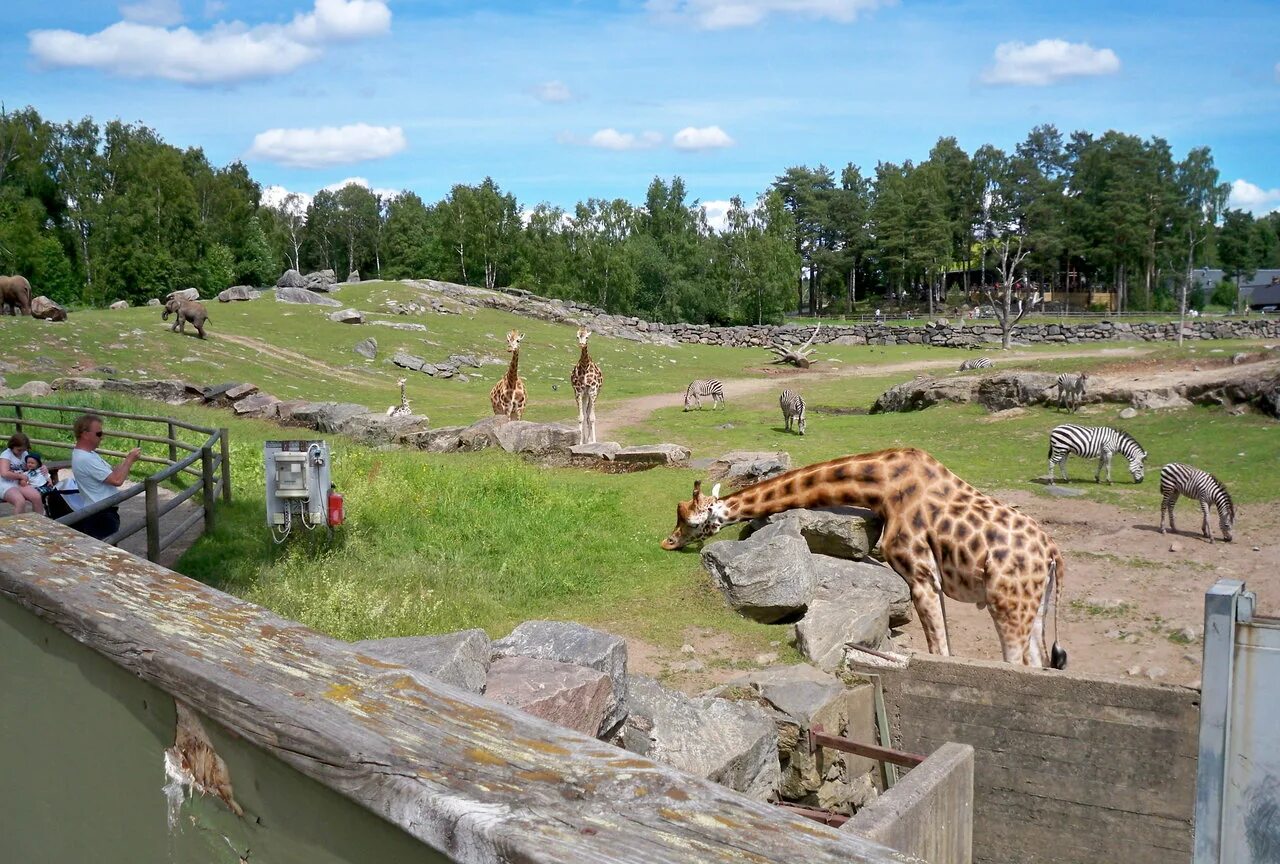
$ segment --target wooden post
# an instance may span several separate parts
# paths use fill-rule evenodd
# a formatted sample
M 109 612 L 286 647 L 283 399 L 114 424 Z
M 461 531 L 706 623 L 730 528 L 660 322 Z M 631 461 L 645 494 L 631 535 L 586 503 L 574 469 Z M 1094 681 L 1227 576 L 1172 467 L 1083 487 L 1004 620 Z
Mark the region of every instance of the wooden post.
M 22 408 L 19 404 L 14 406 L 15 416 L 15 422 L 14 424 L 16 433 L 21 433 L 23 429 L 21 421 L 22 419 Z
M 222 496 L 224 503 L 230 503 L 232 494 L 231 489 L 231 469 L 229 457 L 229 437 L 228 428 L 219 428 L 221 462 Z
M 153 562 L 158 562 L 160 553 L 160 525 L 158 483 L 153 476 L 148 476 L 144 481 L 146 534 L 147 560 Z
M 169 440 L 168 447 L 170 465 L 178 461 L 177 452 L 177 448 L 175 440 L 176 434 L 176 430 L 172 421 L 167 422 L 167 433 Z
M 206 446 L 201 448 L 202 484 L 204 516 L 204 528 L 206 532 L 212 530 L 214 522 L 214 510 L 215 498 L 213 468 L 213 453 L 211 447 Z

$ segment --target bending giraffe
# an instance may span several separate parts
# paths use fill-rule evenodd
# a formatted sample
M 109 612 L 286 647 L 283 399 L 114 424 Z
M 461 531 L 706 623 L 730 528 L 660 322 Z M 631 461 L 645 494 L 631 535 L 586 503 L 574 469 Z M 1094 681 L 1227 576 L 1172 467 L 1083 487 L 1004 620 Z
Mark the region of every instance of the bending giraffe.
M 411 416 L 411 411 L 406 391 L 406 387 L 407 379 L 401 378 L 397 380 L 400 390 L 400 401 L 398 405 L 387 407 L 386 415 L 392 417 L 404 417 Z
M 582 326 L 577 332 L 577 339 L 581 349 L 579 361 L 570 374 L 570 381 L 574 390 L 579 412 L 580 444 L 596 443 L 595 421 L 595 405 L 603 380 L 601 369 L 589 356 L 588 341 L 592 331 Z
M 873 510 L 885 523 L 880 545 L 887 562 L 908 583 L 914 607 L 922 623 L 930 653 L 950 656 L 941 595 L 989 609 L 1007 662 L 1040 667 L 1045 665 L 1044 622 L 1051 602 L 1056 613 L 1065 564 L 1055 543 L 1035 521 L 973 488 L 924 451 L 913 449 L 893 449 L 846 457 L 800 468 L 742 489 L 720 500 L 718 484 L 708 497 L 695 481 L 692 500 L 677 504 L 677 525 L 661 547 L 670 551 L 713 535 L 726 525 L 792 509 L 845 505 Z M 1049 658 L 1052 668 L 1065 669 L 1067 656 L 1055 638 Z
M 507 335 L 507 349 L 512 355 L 507 372 L 492 389 L 490 395 L 494 414 L 506 416 L 513 420 L 520 420 L 526 404 L 526 393 L 524 383 L 518 374 L 519 346 L 525 335 L 512 329 Z

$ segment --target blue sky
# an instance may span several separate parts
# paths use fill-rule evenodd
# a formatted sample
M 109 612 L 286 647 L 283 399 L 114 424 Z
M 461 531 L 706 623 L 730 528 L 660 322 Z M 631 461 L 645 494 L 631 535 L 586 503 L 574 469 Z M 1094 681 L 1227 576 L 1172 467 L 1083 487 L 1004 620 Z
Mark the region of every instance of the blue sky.
M 1164 136 L 1179 157 L 1194 145 L 1210 145 L 1224 180 L 1236 183 L 1232 203 L 1262 213 L 1280 205 L 1280 4 L 1269 2 L 950 2 L 870 0 L 645 0 L 517 3 L 434 0 L 53 0 L 41 3 L 10 0 L 0 12 L 0 50 L 9 61 L 0 72 L 0 98 L 11 107 L 33 104 L 47 119 L 116 118 L 146 122 L 177 146 L 201 146 L 216 164 L 242 158 L 260 182 L 306 193 L 354 176 L 379 189 L 409 188 L 434 201 L 454 183 L 491 177 L 528 207 L 542 200 L 567 207 L 588 196 L 640 199 L 652 176 L 682 175 L 691 196 L 711 203 L 738 194 L 750 200 L 788 165 L 856 162 L 869 173 L 880 160 L 922 159 L 940 135 L 954 135 L 968 151 L 988 141 L 1009 150 L 1035 125 Z

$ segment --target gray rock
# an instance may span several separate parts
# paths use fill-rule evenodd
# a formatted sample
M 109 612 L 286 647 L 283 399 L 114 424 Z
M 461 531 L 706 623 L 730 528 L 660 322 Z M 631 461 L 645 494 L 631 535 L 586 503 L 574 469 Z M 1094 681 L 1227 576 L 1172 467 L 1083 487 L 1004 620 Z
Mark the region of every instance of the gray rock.
M 40 295 L 31 300 L 31 313 L 33 318 L 49 321 L 65 321 L 67 317 L 66 310 L 61 306 L 44 295 Z
M 844 595 L 869 592 L 881 595 L 889 605 L 889 626 L 900 627 L 910 623 L 914 610 L 909 588 L 905 580 L 894 570 L 873 560 L 861 562 L 843 560 L 818 554 L 814 560 L 815 573 L 817 581 L 816 597 L 828 597 L 837 598 Z
M 400 442 L 412 447 L 430 452 L 451 452 L 461 449 L 461 438 L 460 433 L 467 427 L 455 426 L 450 426 L 411 432 L 401 438 Z
M 257 393 L 259 388 L 254 384 L 245 382 L 226 388 L 223 392 L 226 398 L 233 402 Z
M 1137 416 L 1137 410 L 1131 407 L 1127 407 L 1119 412 L 1119 417 L 1122 419 L 1131 419 Z
M 349 272 L 347 277 L 346 282 L 351 283 L 359 283 L 361 280 L 360 274 L 358 270 L 353 270 Z
M 296 269 L 288 269 L 282 275 L 276 283 L 276 288 L 305 288 L 306 284 L 304 277 Z
M 429 422 L 426 416 L 413 414 L 400 416 L 390 416 L 385 413 L 369 412 L 365 412 L 339 421 L 339 431 L 363 443 L 374 444 L 387 444 L 405 440 L 411 434 L 426 428 Z
M 304 287 L 308 290 L 315 292 L 326 293 L 332 291 L 337 284 L 337 280 L 334 271 L 330 269 L 318 271 L 307 274 L 304 278 Z
M 1192 407 L 1192 403 L 1177 392 L 1176 388 L 1169 387 L 1149 390 L 1140 390 L 1133 393 L 1131 407 L 1138 409 L 1156 410 L 1169 409 L 1180 409 Z
M 688 460 L 691 454 L 689 449 L 679 445 L 668 443 L 636 446 L 622 448 L 614 455 L 614 460 L 620 462 L 660 465 L 673 465 L 680 464 Z
M 888 638 L 889 622 L 889 603 L 884 594 L 874 590 L 846 590 L 818 589 L 802 620 L 795 624 L 796 645 L 800 652 L 821 668 L 828 671 L 840 669 L 844 662 L 846 642 L 875 649 L 882 648 Z
M 616 442 L 597 442 L 588 444 L 575 444 L 569 448 L 572 455 L 595 457 L 611 461 L 622 446 Z
M 789 454 L 784 452 L 733 451 L 722 456 L 712 462 L 709 469 L 709 479 L 723 480 L 734 486 L 740 487 L 753 484 L 785 472 L 791 468 L 791 460 Z
M 611 695 L 600 728 L 589 733 L 603 735 L 616 728 L 627 715 L 627 651 L 625 641 L 616 636 L 571 622 L 545 621 L 527 621 L 518 626 L 507 636 L 493 643 L 493 657 L 523 656 L 587 667 L 608 675 L 611 682 Z
M 701 561 L 730 605 L 741 614 L 764 623 L 772 623 L 804 610 L 814 597 L 817 585 L 813 559 L 806 542 L 794 524 L 781 524 L 760 530 L 746 540 L 711 543 L 702 550 Z
M 15 396 L 26 397 L 42 397 L 52 395 L 53 387 L 47 382 L 36 380 L 29 381 L 14 389 L 5 389 L 3 378 L 0 378 L 0 395 L 11 397 Z
M 150 298 L 145 305 L 149 307 L 158 307 L 163 305 L 162 301 L 157 298 Z
M 256 393 L 236 401 L 233 406 L 234 413 L 241 416 L 248 416 L 264 418 L 274 417 L 276 413 L 276 406 L 281 400 L 269 394 Z
M 1233 355 L 1231 359 L 1232 365 L 1239 365 L 1243 363 L 1247 360 L 1247 354 L 1241 352 Z
M 524 656 L 510 656 L 495 660 L 490 666 L 485 688 L 486 697 L 511 705 L 554 724 L 589 735 L 597 735 L 606 714 L 612 690 L 609 676 L 602 672 L 580 666 Z
M 869 511 L 847 507 L 836 507 L 822 510 L 794 509 L 752 521 L 744 530 L 741 538 L 745 539 L 767 524 L 794 523 L 813 553 L 856 561 L 865 559 L 878 542 L 883 526 L 879 518 Z
M 110 304 L 108 309 L 117 311 L 127 309 L 129 308 L 129 303 L 123 299 Z
M 922 410 L 942 402 L 966 403 L 972 400 L 974 391 L 974 380 L 969 378 L 936 379 L 928 376 L 920 376 L 913 380 L 894 386 L 880 395 L 870 409 L 870 413 L 903 412 Z
M 391 361 L 394 365 L 414 371 L 422 371 L 425 361 L 421 358 L 402 350 L 397 350 L 392 356 Z
M 258 299 L 261 293 L 249 286 L 240 285 L 242 286 L 234 286 L 223 291 L 217 295 L 217 301 L 225 303 L 239 301 L 250 301 Z
M 507 417 L 498 414 L 482 419 L 461 430 L 459 434 L 459 445 L 460 449 L 472 451 L 498 446 L 497 429 L 502 426 L 512 421 Z
M 351 403 L 322 402 L 324 403 L 312 403 L 293 409 L 292 420 L 322 432 L 342 432 L 345 424 L 351 419 L 368 413 L 368 407 Z
M 1043 403 L 1046 399 L 1046 391 L 1056 383 L 1057 376 L 1049 373 L 1025 372 L 1005 372 L 979 380 L 976 391 L 976 400 L 990 411 L 997 411 Z
M 376 359 L 378 348 L 377 340 L 373 337 L 369 337 L 356 344 L 353 349 L 356 354 L 367 359 Z
M 340 302 L 332 298 L 321 296 L 305 288 L 291 287 L 278 287 L 274 293 L 275 300 L 280 302 L 326 306 L 337 308 L 343 306 Z
M 483 692 L 491 660 L 491 642 L 483 630 L 475 629 L 438 636 L 419 636 L 370 640 L 355 643 L 353 647 L 360 652 L 383 662 L 399 664 L 449 684 L 478 694 Z
M 399 330 L 424 332 L 428 329 L 425 325 L 414 323 L 396 322 L 380 320 L 374 320 L 369 323 L 380 326 L 384 326 Z
M 577 444 L 580 434 L 578 427 L 562 424 L 535 423 L 528 421 L 518 420 L 509 422 L 498 427 L 495 432 L 499 445 L 508 452 L 537 454 L 550 452 L 565 451 Z
M 171 292 L 166 297 L 166 299 L 175 299 L 187 301 L 195 301 L 200 299 L 199 291 L 195 288 L 187 288 Z
M 347 308 L 336 312 L 330 313 L 329 320 L 339 323 L 352 324 L 362 324 L 364 321 L 364 316 L 362 312 L 353 308 Z
M 758 800 L 769 800 L 778 790 L 780 783 L 777 730 L 769 714 L 759 706 L 710 697 L 691 698 L 666 688 L 644 676 L 632 676 L 629 695 L 630 713 L 623 727 L 622 744 L 627 750 L 734 789 Z

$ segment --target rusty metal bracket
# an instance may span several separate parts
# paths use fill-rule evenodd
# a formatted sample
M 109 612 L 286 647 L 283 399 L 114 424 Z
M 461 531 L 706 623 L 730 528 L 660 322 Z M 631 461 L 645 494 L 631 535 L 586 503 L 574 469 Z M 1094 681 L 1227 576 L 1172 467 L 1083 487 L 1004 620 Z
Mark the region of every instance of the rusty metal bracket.
M 808 733 L 809 754 L 814 755 L 821 746 L 905 767 L 915 767 L 925 760 L 925 756 L 855 741 L 842 737 L 825 734 L 821 724 L 813 724 Z
M 832 827 L 840 827 L 851 818 L 847 815 L 792 804 L 784 802 L 772 802 L 778 807 L 785 810 Z

